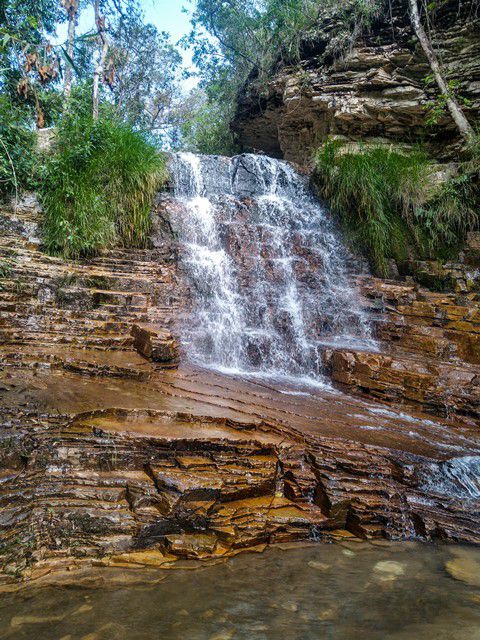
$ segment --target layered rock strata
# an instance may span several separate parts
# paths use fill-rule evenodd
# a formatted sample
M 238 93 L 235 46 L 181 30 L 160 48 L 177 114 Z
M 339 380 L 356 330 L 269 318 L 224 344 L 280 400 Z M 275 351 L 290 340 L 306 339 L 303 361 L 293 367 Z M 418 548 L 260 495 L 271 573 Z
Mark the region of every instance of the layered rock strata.
M 428 104 L 438 98 L 433 84 L 426 84 L 425 79 L 431 72 L 422 50 L 411 28 L 408 17 L 408 3 L 404 0 L 389 3 L 388 18 L 374 22 L 341 56 L 334 57 L 330 51 L 337 36 L 338 18 L 325 14 L 313 35 L 303 43 L 301 61 L 297 67 L 279 69 L 269 80 L 267 87 L 250 79 L 240 97 L 234 127 L 245 150 L 261 150 L 268 154 L 304 164 L 310 162 L 312 150 L 329 136 L 339 136 L 351 140 L 370 140 L 397 141 L 409 144 L 421 139 L 431 146 L 431 150 L 440 157 L 447 157 L 459 139 L 453 122 L 447 114 L 443 115 L 436 126 L 428 126 Z M 453 0 L 443 4 L 436 12 L 433 29 L 431 33 L 433 44 L 442 62 L 447 81 L 455 84 L 457 93 L 468 103 L 467 114 L 472 122 L 477 121 L 480 108 L 480 40 L 478 36 L 479 22 L 474 3 L 468 2 L 460 6 Z
M 463 402 L 456 420 L 434 419 L 418 412 L 342 394 L 327 386 L 307 390 L 226 377 L 182 364 L 178 370 L 136 352 L 131 331 L 135 324 L 155 340 L 169 344 L 188 301 L 188 291 L 175 262 L 173 242 L 166 236 L 148 251 L 115 250 L 88 261 L 73 263 L 43 255 L 36 237 L 38 211 L 33 206 L 1 213 L 2 275 L 0 297 L 3 343 L 0 347 L 0 554 L 3 584 L 39 577 L 62 567 L 74 573 L 94 564 L 109 567 L 168 566 L 182 558 L 214 558 L 270 543 L 346 536 L 439 539 L 480 542 L 480 500 L 471 488 L 475 469 L 469 461 L 480 455 L 477 414 Z M 434 325 L 446 333 L 452 351 L 464 342 L 456 334 L 474 335 L 477 318 L 450 295 L 436 297 L 415 287 L 368 279 L 363 282 L 367 304 L 377 316 L 385 340 L 410 342 L 414 333 Z M 415 405 L 440 408 L 425 397 Z M 430 308 L 419 307 L 423 294 Z M 449 326 L 456 317 L 462 325 Z
M 77 348 L 120 352 L 131 351 L 134 338 L 130 335 L 133 324 L 149 324 L 164 332 L 171 330 L 186 296 L 176 276 L 174 243 L 162 243 L 157 247 L 144 250 L 117 249 L 89 260 L 79 261 L 68 261 L 48 256 L 40 250 L 40 213 L 34 199 L 27 199 L 13 211 L 3 210 L 0 216 L 1 281 L 0 300 L 2 314 L 0 322 L 0 338 L 3 343 L 11 345 L 32 345 L 33 349 L 62 345 Z
M 363 281 L 363 288 L 373 314 L 377 315 L 377 335 L 381 342 L 379 353 L 365 352 L 348 349 L 327 349 L 324 353 L 324 361 L 335 382 L 348 385 L 364 393 L 390 401 L 404 401 L 434 412 L 447 414 L 460 413 L 480 418 L 480 301 L 478 293 L 461 294 L 432 292 L 418 285 L 368 278 Z
M 134 340 L 133 345 L 136 351 L 145 357 L 155 362 L 159 362 L 165 365 L 175 366 L 178 362 L 179 358 L 179 345 L 177 341 L 168 330 L 160 329 L 148 325 L 134 324 L 132 327 L 131 334 Z
M 169 565 L 179 558 L 219 557 L 261 544 L 343 536 L 440 539 L 480 542 L 479 497 L 463 495 L 461 477 L 454 469 L 467 456 L 480 455 L 480 443 L 469 428 L 398 411 L 323 392 L 294 402 L 272 387 L 268 394 L 261 385 L 236 383 L 202 371 L 152 372 L 147 380 L 84 377 L 76 373 L 42 370 L 37 372 L 9 370 L 9 377 L 2 376 L 3 393 L 0 504 L 1 559 L 6 583 L 18 577 L 38 577 L 59 567 L 78 569 L 93 562 L 102 566 Z M 122 409 L 108 409 L 115 401 Z

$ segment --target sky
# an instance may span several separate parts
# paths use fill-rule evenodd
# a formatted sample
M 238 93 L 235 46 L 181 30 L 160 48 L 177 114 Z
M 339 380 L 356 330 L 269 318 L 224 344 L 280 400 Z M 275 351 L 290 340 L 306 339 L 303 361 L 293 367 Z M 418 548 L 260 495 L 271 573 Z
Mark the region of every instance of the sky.
M 181 9 L 191 10 L 192 4 L 189 0 L 140 0 L 140 3 L 145 13 L 146 22 L 150 22 L 156 26 L 158 30 L 169 32 L 174 43 L 190 31 L 191 28 L 189 15 Z M 192 51 L 180 49 L 180 52 L 183 58 L 183 67 L 192 71 Z M 182 82 L 184 90 L 188 90 L 197 84 L 196 78 L 191 78 Z
M 145 14 L 145 21 L 154 24 L 159 31 L 166 31 L 170 33 L 172 41 L 175 44 L 183 36 L 189 32 L 191 27 L 189 15 L 182 10 L 184 7 L 191 11 L 192 3 L 190 0 L 138 0 Z M 93 9 L 89 7 L 83 11 L 79 22 L 78 29 L 79 34 L 83 33 L 94 28 Z M 192 63 L 192 53 L 188 50 L 178 49 L 183 58 L 183 66 L 185 69 L 194 70 Z M 57 29 L 57 41 L 61 42 L 65 41 L 67 34 L 67 26 L 65 22 Z M 183 89 L 187 91 L 197 84 L 197 79 L 193 77 L 183 81 Z
M 190 2 L 179 0 L 140 0 L 140 3 L 145 13 L 146 21 L 154 24 L 160 31 L 168 31 L 175 42 L 190 30 L 190 17 L 185 13 L 181 11 L 185 6 L 188 10 L 192 6 Z

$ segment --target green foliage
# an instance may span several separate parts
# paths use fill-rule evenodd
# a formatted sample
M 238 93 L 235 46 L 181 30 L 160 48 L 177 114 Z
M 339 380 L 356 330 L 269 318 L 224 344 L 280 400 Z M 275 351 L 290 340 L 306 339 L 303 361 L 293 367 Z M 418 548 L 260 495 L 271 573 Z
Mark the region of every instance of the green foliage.
M 477 228 L 479 219 L 476 209 L 478 204 L 476 191 L 472 184 L 470 176 L 464 172 L 457 176 L 452 178 L 440 186 L 436 194 L 426 207 L 421 207 L 415 211 L 416 222 L 424 232 L 431 252 L 435 252 L 437 248 L 444 244 L 448 246 L 460 245 L 465 237 L 467 232 Z
M 12 267 L 13 269 L 11 262 L 4 258 L 0 258 L 0 279 L 5 279 L 9 277 L 10 276 L 12 272 Z M 1 291 L 1 286 L 0 289 Z
M 0 5 L 0 86 L 2 94 L 9 96 L 12 103 L 23 107 L 32 123 L 36 120 L 40 126 L 48 126 L 58 106 L 51 91 L 47 90 L 45 86 L 58 76 L 57 62 L 52 48 L 48 46 L 46 37 L 55 35 L 56 26 L 61 17 L 62 10 L 59 0 L 1 0 Z
M 190 106 L 189 112 L 185 113 L 180 129 L 180 138 L 178 146 L 184 150 L 200 153 L 210 154 L 231 155 L 237 151 L 234 136 L 230 128 L 231 114 L 225 106 L 216 101 L 210 99 L 201 91 L 192 92 L 191 100 L 195 103 Z
M 201 70 L 202 86 L 206 89 L 231 100 L 247 77 L 256 78 L 258 82 L 264 82 L 271 71 L 279 62 L 296 63 L 300 57 L 300 46 L 303 35 L 317 23 L 320 4 L 315 0 L 266 0 L 262 2 L 243 2 L 239 0 L 232 0 L 228 2 L 218 2 L 214 0 L 197 0 L 192 18 L 193 30 L 189 37 L 185 39 L 185 44 L 194 47 L 194 61 Z
M 143 23 L 140 15 L 135 14 L 113 33 L 108 62 L 114 66 L 115 74 L 111 89 L 112 98 L 118 112 L 139 127 L 157 132 L 161 135 L 171 122 L 173 114 L 172 103 L 179 93 L 178 74 L 182 59 L 175 47 L 171 44 L 168 33 L 159 33 L 153 25 Z
M 477 132 L 467 145 L 467 158 L 459 165 L 458 173 L 440 185 L 427 205 L 418 209 L 416 213 L 417 224 L 423 229 L 431 251 L 435 252 L 442 243 L 448 246 L 460 246 L 468 231 L 479 229 L 480 191 L 480 136 Z
M 22 189 L 32 188 L 35 183 L 35 169 L 37 160 L 35 150 L 35 135 L 28 126 L 26 114 L 20 107 L 15 106 L 7 96 L 0 96 L 0 200 L 4 200 L 13 194 L 17 195 Z
M 57 0 L 0 0 L 0 87 L 2 94 L 8 95 L 13 103 L 23 108 L 31 126 L 39 128 L 55 126 L 65 109 L 74 112 L 74 106 L 67 104 L 66 77 L 73 78 L 73 86 L 90 87 L 90 106 L 92 102 L 92 81 L 99 54 L 99 39 L 96 24 L 92 18 L 89 31 L 85 32 L 86 9 L 93 3 L 89 0 L 78 0 L 74 3 Z M 99 7 L 109 47 L 100 74 L 99 93 L 101 102 L 114 104 L 122 119 L 164 138 L 169 138 L 171 128 L 178 125 L 172 119 L 175 103 L 180 98 L 180 73 L 181 57 L 166 32 L 159 32 L 153 25 L 145 23 L 140 0 L 99 0 Z M 71 43 L 56 43 L 58 26 L 71 18 L 77 30 Z
M 45 213 L 45 245 L 48 251 L 73 258 L 94 254 L 117 243 L 140 247 L 147 243 L 150 226 L 150 211 L 155 193 L 166 179 L 165 159 L 142 134 L 133 130 L 131 126 L 111 117 L 104 115 L 96 122 L 89 116 L 68 115 L 62 122 L 56 137 L 54 153 L 47 161 L 41 188 L 41 198 Z
M 404 252 L 405 240 L 415 212 L 426 200 L 431 169 L 425 155 L 418 151 L 407 153 L 396 149 L 380 147 L 364 147 L 355 152 L 342 149 L 340 143 L 329 141 L 316 154 L 316 175 L 322 196 L 326 198 L 335 212 L 339 215 L 343 225 L 366 251 L 375 270 L 383 276 L 387 271 L 387 259 L 398 255 L 399 251 Z
M 468 174 L 471 175 L 473 180 L 478 184 L 480 181 L 480 130 L 477 129 L 474 134 L 470 139 L 467 146 L 467 150 L 468 158 L 465 164 L 465 169 Z
M 408 152 L 393 148 L 377 147 L 362 147 L 357 151 L 350 151 L 337 142 L 329 141 L 316 154 L 316 179 L 321 194 L 330 204 L 334 212 L 338 214 L 346 234 L 367 254 L 374 269 L 381 275 L 386 275 L 388 258 L 393 258 L 400 262 L 406 260 L 410 252 L 423 257 L 435 257 L 447 254 L 461 245 L 467 232 L 478 228 L 479 189 L 474 177 L 476 166 L 477 176 L 479 164 L 474 162 L 475 152 L 471 152 L 471 161 L 460 167 L 459 174 L 434 186 L 433 175 L 434 168 L 425 154 L 417 150 Z
M 253 2 L 234 0 L 223 2 L 216 0 L 196 0 L 195 9 L 192 16 L 192 32 L 183 42 L 194 50 L 194 61 L 200 70 L 201 88 L 205 90 L 210 104 L 207 109 L 201 109 L 198 115 L 198 123 L 192 129 L 203 137 L 205 116 L 209 111 L 213 113 L 216 126 L 223 122 L 228 123 L 234 116 L 238 101 L 238 95 L 247 82 L 261 97 L 267 95 L 269 77 L 280 67 L 287 65 L 300 65 L 302 58 L 302 48 L 306 42 L 315 41 L 321 24 L 325 22 L 330 25 L 328 34 L 322 34 L 327 44 L 327 54 L 339 53 L 352 43 L 358 34 L 379 15 L 384 3 L 379 0 L 288 0 L 261 0 Z M 228 127 L 213 127 L 219 137 L 216 148 L 224 145 L 224 133 Z
M 248 78 L 255 81 L 256 87 L 266 84 L 268 76 L 275 65 L 283 61 L 298 62 L 300 55 L 300 44 L 303 33 L 314 25 L 318 16 L 319 6 L 317 0 L 267 0 L 259 2 L 243 2 L 236 0 L 221 3 L 214 0 L 197 0 L 192 17 L 193 32 L 182 41 L 194 51 L 193 60 L 200 70 L 201 80 L 200 86 L 207 100 L 201 100 L 193 114 L 181 128 L 181 144 L 190 149 L 207 152 L 230 153 L 235 147 L 229 124 L 236 110 L 238 92 Z
M 192 20 L 193 30 L 187 41 L 195 49 L 195 60 L 202 68 L 203 78 L 215 82 L 218 72 L 226 68 L 230 71 L 230 79 L 250 76 L 252 72 L 258 78 L 264 79 L 278 64 L 295 64 L 300 61 L 303 40 L 314 35 L 321 22 L 327 18 L 341 23 L 340 28 L 359 31 L 361 26 L 369 25 L 380 13 L 384 3 L 379 0 L 326 0 L 322 2 L 315 0 L 265 0 L 258 2 L 244 2 L 237 0 L 222 2 L 215 0 L 197 0 Z M 212 35 L 216 42 L 212 42 Z
M 467 107 L 471 106 L 471 101 L 458 93 L 459 85 L 458 81 L 454 80 L 447 81 L 448 94 L 439 94 L 434 100 L 429 100 L 424 107 L 427 112 L 426 123 L 429 126 L 437 125 L 440 119 L 446 114 L 448 114 L 448 109 L 447 105 L 450 98 L 455 99 L 457 103 L 463 107 Z M 434 75 L 429 75 L 423 80 L 427 87 L 434 84 Z
M 56 23 L 60 16 L 61 8 L 60 3 L 56 0 L 3 0 L 0 4 L 0 24 L 3 34 L 8 34 L 12 37 L 22 41 L 31 42 L 41 42 L 44 33 L 54 33 Z M 13 45 L 11 40 L 6 40 L 4 47 Z

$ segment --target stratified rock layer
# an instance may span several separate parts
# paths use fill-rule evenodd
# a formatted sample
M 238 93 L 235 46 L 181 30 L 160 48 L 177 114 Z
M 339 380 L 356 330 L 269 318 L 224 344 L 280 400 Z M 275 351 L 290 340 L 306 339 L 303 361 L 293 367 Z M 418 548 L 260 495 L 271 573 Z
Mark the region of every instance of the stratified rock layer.
M 130 334 L 133 325 L 142 323 L 155 326 L 161 331 L 170 330 L 183 303 L 184 290 L 176 278 L 173 243 L 146 250 L 114 250 L 90 260 L 76 262 L 48 256 L 40 251 L 40 215 L 34 200 L 26 200 L 13 212 L 2 212 L 0 218 L 2 269 L 0 340 L 9 345 L 32 345 L 34 349 L 56 345 L 123 352 L 132 350 L 133 338 Z
M 406 284 L 370 278 L 363 281 L 364 291 L 374 313 L 378 315 L 377 333 L 381 343 L 381 353 L 364 352 L 347 349 L 327 349 L 324 353 L 324 361 L 335 382 L 353 387 L 372 396 L 391 401 L 404 401 L 434 412 L 447 414 L 460 413 L 480 418 L 480 310 L 478 293 L 460 294 L 436 293 L 414 284 Z
M 0 349 L 1 437 L 0 458 L 0 556 L 3 582 L 39 577 L 59 567 L 82 568 L 93 563 L 108 567 L 168 566 L 179 558 L 214 558 L 270 543 L 345 536 L 440 539 L 480 542 L 480 500 L 470 487 L 480 449 L 476 403 L 476 377 L 455 387 L 450 380 L 441 396 L 441 384 L 402 371 L 396 362 L 403 347 L 425 328 L 445 331 L 437 337 L 445 352 L 424 343 L 425 359 L 449 352 L 457 360 L 440 365 L 450 371 L 478 371 L 472 355 L 462 364 L 464 336 L 476 335 L 475 299 L 461 305 L 450 295 L 436 297 L 414 286 L 368 279 L 363 282 L 367 305 L 376 316 L 384 342 L 400 343 L 396 356 L 330 349 L 328 363 L 348 361 L 339 381 L 362 393 L 406 403 L 403 408 L 349 396 L 323 385 L 305 390 L 279 383 L 235 379 L 184 365 L 175 370 L 176 349 L 164 363 L 137 354 L 131 333 L 133 324 L 148 331 L 148 337 L 170 345 L 188 301 L 188 292 L 175 263 L 173 242 L 166 236 L 150 251 L 113 251 L 91 261 L 70 263 L 43 255 L 34 236 L 39 213 L 31 206 L 15 212 L 3 211 L 0 217 L 2 259 L 5 264 L 0 295 L 2 343 Z M 417 409 L 441 410 L 442 400 L 454 397 L 450 413 L 459 412 L 454 420 L 428 417 Z M 375 361 L 382 383 L 371 384 Z M 341 376 L 333 366 L 333 379 Z
M 157 362 L 174 365 L 178 364 L 179 352 L 179 346 L 177 341 L 168 330 L 160 329 L 148 325 L 134 324 L 132 327 L 131 334 L 134 340 L 133 345 L 136 351 L 148 359 Z
M 335 39 L 340 17 L 332 19 L 327 8 L 316 32 L 302 45 L 302 59 L 299 66 L 280 69 L 270 80 L 267 87 L 263 81 L 257 89 L 254 81 L 248 82 L 240 98 L 234 127 L 245 150 L 255 149 L 304 164 L 311 160 L 312 150 L 329 136 L 339 136 L 351 140 L 369 140 L 398 141 L 410 144 L 421 139 L 440 157 L 446 157 L 459 141 L 452 119 L 445 112 L 435 127 L 428 126 L 428 104 L 439 98 L 432 83 L 427 85 L 424 79 L 432 73 L 410 25 L 407 0 L 396 0 L 389 5 L 387 18 L 373 23 L 337 60 L 328 51 Z M 455 83 L 456 90 L 469 106 L 466 111 L 473 124 L 478 118 L 480 107 L 480 58 L 479 19 L 473 1 L 460 5 L 452 0 L 436 9 L 433 29 L 428 29 L 448 82 Z

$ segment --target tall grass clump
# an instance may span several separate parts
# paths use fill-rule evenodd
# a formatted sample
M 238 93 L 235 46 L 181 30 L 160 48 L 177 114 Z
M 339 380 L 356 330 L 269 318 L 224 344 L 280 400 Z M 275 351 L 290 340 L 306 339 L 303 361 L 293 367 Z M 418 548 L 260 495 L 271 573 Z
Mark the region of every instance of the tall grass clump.
M 432 170 L 426 156 L 420 151 L 403 152 L 395 149 L 382 147 L 361 147 L 356 151 L 348 151 L 337 141 L 328 141 L 316 154 L 316 175 L 321 194 L 329 203 L 333 211 L 338 214 L 345 230 L 367 253 L 375 270 L 382 275 L 386 274 L 388 257 L 404 257 L 405 247 L 405 237 L 414 223 L 415 212 L 426 202 Z
M 434 255 L 443 247 L 460 247 L 468 231 L 478 229 L 479 219 L 478 210 L 480 206 L 480 200 L 477 187 L 474 182 L 472 175 L 465 171 L 464 166 L 458 175 L 450 179 L 438 187 L 434 196 L 424 207 L 420 207 L 415 211 L 416 222 L 430 253 Z
M 36 175 L 36 143 L 35 134 L 29 125 L 28 116 L 21 108 L 13 104 L 9 96 L 0 96 L 0 200 L 6 200 L 12 196 L 18 197 L 22 190 L 34 188 Z
M 146 246 L 151 225 L 150 211 L 155 193 L 166 180 L 166 165 L 164 156 L 139 132 L 133 130 L 131 126 L 112 117 L 105 116 L 95 121 L 88 115 L 67 115 L 60 125 L 56 135 L 53 153 L 46 161 L 41 189 L 41 199 L 45 214 L 44 239 L 47 251 L 70 258 L 94 255 L 103 249 L 119 244 L 134 247 Z

